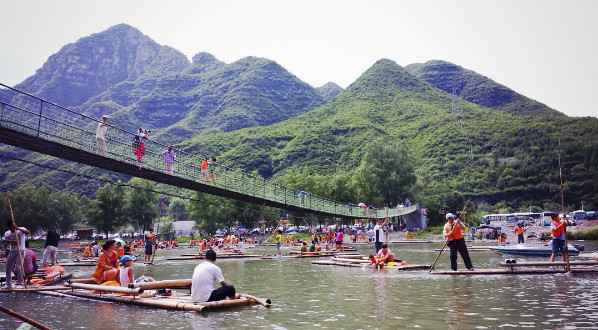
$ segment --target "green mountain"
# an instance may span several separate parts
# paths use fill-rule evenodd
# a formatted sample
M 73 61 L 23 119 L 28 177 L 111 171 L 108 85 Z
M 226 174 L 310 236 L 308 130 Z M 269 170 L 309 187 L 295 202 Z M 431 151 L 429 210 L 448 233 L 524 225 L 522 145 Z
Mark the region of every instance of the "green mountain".
M 88 101 L 82 108 L 96 116 L 107 113 L 120 125 L 128 129 L 134 129 L 140 125 L 158 130 L 158 134 L 154 137 L 169 143 L 176 143 L 206 129 L 216 129 L 228 131 L 246 127 L 266 125 L 289 118 L 323 103 L 322 99 L 312 87 L 303 82 L 276 63 L 267 59 L 252 57 L 247 57 L 229 64 L 222 63 L 207 53 L 200 53 L 194 57 L 193 64 L 180 73 L 158 77 L 154 76 L 145 76 L 133 81 L 122 82 L 110 88 L 102 94 Z
M 249 128 L 227 133 L 200 134 L 185 143 L 187 150 L 214 153 L 224 160 L 251 171 L 256 170 L 263 176 L 285 178 L 292 174 L 304 173 L 303 181 L 298 185 L 309 186 L 310 176 L 325 176 L 324 183 L 337 175 L 353 173 L 371 142 L 379 140 L 403 144 L 409 149 L 415 165 L 419 189 L 418 198 L 431 207 L 469 199 L 479 203 L 504 203 L 515 208 L 533 206 L 557 209 L 559 198 L 558 146 L 560 137 L 567 201 L 573 206 L 581 201 L 598 207 L 598 120 L 594 118 L 545 117 L 540 120 L 487 108 L 465 101 L 460 101 L 458 113 L 451 111 L 452 96 L 409 73 L 403 68 L 390 60 L 379 60 L 356 81 L 332 101 L 304 114 L 264 128 Z M 323 188 L 319 193 L 334 195 L 333 188 Z
M 15 87 L 38 96 L 59 102 L 63 106 L 76 106 L 103 92 L 113 85 L 126 80 L 133 80 L 144 75 L 159 76 L 168 73 L 179 72 L 190 64 L 183 54 L 172 48 L 160 45 L 131 26 L 124 24 L 120 24 L 98 33 L 78 40 L 61 48 L 56 54 L 52 55 L 36 73 Z
M 218 130 L 229 131 L 245 127 L 268 125 L 310 110 L 324 102 L 315 89 L 302 81 L 273 61 L 263 58 L 247 57 L 229 64 L 224 63 L 207 53 L 200 53 L 194 56 L 191 64 L 182 53 L 166 46 L 161 46 L 131 26 L 121 24 L 63 47 L 59 52 L 51 56 L 37 72 L 16 87 L 94 117 L 109 114 L 113 124 L 129 130 L 143 127 L 153 129 L 152 138 L 167 143 L 178 143 L 203 130 Z M 47 184 L 60 189 L 66 189 L 90 193 L 95 191 L 97 184 L 81 184 L 81 180 L 75 180 L 68 174 L 50 171 L 18 162 L 0 160 L 8 171 L 0 173 L 0 185 L 7 189 L 27 182 L 35 184 Z M 18 153 L 27 160 L 69 167 L 74 165 L 52 160 L 45 156 L 22 152 L 7 146 L 0 146 L 3 154 Z M 39 105 L 26 98 L 17 98 L 14 102 L 27 108 L 31 106 L 37 111 Z M 84 167 L 83 171 L 98 171 Z M 8 98 L 7 94 L 2 94 L 3 99 Z
M 340 94 L 343 90 L 343 88 L 333 82 L 329 82 L 317 88 L 316 89 L 317 93 L 321 96 L 323 100 L 327 102 L 333 99 Z
M 405 69 L 415 76 L 444 91 L 450 94 L 455 94 L 467 101 L 486 107 L 493 108 L 498 110 L 520 115 L 541 115 L 558 116 L 563 114 L 543 104 L 528 98 L 486 77 L 475 72 L 449 62 L 437 60 L 433 60 L 425 63 L 410 64 Z

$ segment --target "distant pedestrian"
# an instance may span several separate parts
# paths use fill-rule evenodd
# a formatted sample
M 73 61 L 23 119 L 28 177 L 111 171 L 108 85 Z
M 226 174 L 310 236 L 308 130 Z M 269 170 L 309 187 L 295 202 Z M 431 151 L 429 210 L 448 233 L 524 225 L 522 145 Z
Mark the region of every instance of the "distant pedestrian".
M 49 265 L 55 265 L 57 262 L 57 256 L 56 258 L 57 248 L 59 243 L 60 237 L 54 229 L 49 229 L 47 234 L 42 259 L 42 266 L 45 267 Z
M 176 160 L 176 155 L 172 146 L 169 146 L 166 151 L 163 152 L 163 156 L 164 160 L 165 168 L 166 173 L 172 175 L 174 174 L 174 164 Z
M 208 159 L 209 169 L 209 180 L 213 182 L 215 179 L 215 171 L 216 163 L 217 161 L 215 157 L 212 157 L 209 161 Z
M 337 251 L 344 251 L 343 244 L 344 239 L 344 235 L 343 230 L 342 230 L 339 225 L 339 229 L 337 231 L 335 238 L 335 247 Z
M 300 200 L 301 207 L 304 207 L 305 205 L 305 197 L 307 196 L 307 192 L 305 192 L 302 188 L 298 193 L 298 198 L 299 196 Z
M 201 175 L 200 180 L 205 181 L 207 180 L 209 167 L 209 163 L 207 159 L 203 159 L 200 163 L 200 167 Z
M 96 144 L 97 152 L 102 155 L 105 156 L 107 152 L 106 136 L 108 127 L 108 117 L 105 115 L 101 117 L 101 121 L 98 124 L 96 131 Z
M 467 269 L 471 271 L 473 268 L 468 252 L 463 233 L 464 229 L 460 219 L 458 219 L 453 213 L 448 213 L 446 216 L 447 222 L 444 227 L 444 235 L 450 250 L 450 257 L 451 269 L 456 272 L 457 268 L 457 252 L 461 255 Z
M 140 163 L 140 168 L 143 161 L 143 157 L 145 153 L 145 141 L 148 137 L 148 133 L 143 128 L 139 128 L 137 133 L 134 137 L 133 144 L 133 152 L 136 157 L 138 163 Z

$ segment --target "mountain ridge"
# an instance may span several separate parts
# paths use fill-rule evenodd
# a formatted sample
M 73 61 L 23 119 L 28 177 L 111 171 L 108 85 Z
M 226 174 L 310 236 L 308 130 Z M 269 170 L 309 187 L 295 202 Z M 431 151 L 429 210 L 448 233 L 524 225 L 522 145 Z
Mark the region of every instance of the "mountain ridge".
M 556 110 L 552 109 L 545 105 L 516 92 L 513 90 L 483 75 L 455 64 L 446 61 L 438 60 L 431 60 L 424 63 L 414 63 L 406 66 L 405 69 L 413 75 L 450 94 L 454 94 L 470 102 L 483 106 L 519 115 L 537 115 L 560 116 L 564 115 Z

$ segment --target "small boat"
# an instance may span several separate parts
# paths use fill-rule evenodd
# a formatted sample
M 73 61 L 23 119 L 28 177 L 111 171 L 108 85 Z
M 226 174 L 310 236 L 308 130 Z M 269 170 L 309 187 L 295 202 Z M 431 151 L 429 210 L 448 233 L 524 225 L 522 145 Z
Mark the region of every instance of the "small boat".
M 551 245 L 542 246 L 534 245 L 516 244 L 518 245 L 506 246 L 497 246 L 491 247 L 491 250 L 504 254 L 513 255 L 533 256 L 542 257 L 549 257 L 552 252 Z M 572 244 L 568 244 L 568 251 L 570 256 L 576 256 L 580 254 L 580 249 Z

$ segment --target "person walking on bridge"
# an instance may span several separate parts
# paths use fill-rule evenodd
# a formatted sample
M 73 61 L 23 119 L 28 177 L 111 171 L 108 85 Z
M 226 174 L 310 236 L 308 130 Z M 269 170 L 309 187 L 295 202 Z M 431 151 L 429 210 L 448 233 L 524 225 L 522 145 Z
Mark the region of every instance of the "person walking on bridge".
M 98 153 L 102 155 L 103 156 L 105 156 L 107 152 L 106 135 L 108 127 L 108 118 L 105 114 L 101 117 L 101 121 L 98 124 L 96 131 L 96 146 Z
M 461 255 L 467 269 L 471 271 L 473 268 L 464 238 L 464 227 L 460 219 L 458 219 L 456 215 L 448 212 L 446 215 L 447 222 L 444 227 L 444 235 L 450 250 L 450 262 L 452 271 L 457 271 L 457 251 Z
M 163 152 L 163 156 L 164 160 L 165 168 L 166 173 L 172 175 L 174 174 L 174 164 L 176 160 L 176 155 L 174 151 L 173 146 L 171 145 Z

